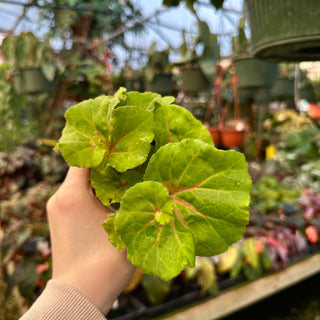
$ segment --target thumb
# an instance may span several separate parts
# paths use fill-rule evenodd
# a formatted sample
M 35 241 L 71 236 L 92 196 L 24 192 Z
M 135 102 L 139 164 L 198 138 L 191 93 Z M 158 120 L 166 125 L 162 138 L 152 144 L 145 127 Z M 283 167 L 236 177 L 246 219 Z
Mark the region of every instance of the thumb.
M 63 183 L 64 186 L 68 186 L 70 188 L 75 188 L 75 190 L 84 189 L 87 191 L 92 189 L 91 188 L 90 169 L 86 168 L 70 167 L 68 171 L 67 175 Z

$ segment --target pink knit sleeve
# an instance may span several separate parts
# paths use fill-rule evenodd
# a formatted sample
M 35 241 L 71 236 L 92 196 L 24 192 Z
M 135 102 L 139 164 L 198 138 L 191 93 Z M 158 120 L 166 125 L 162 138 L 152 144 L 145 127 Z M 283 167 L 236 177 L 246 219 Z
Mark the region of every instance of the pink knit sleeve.
M 75 289 L 69 285 L 58 280 L 50 280 L 43 292 L 28 311 L 19 320 L 56 320 L 60 319 L 69 320 L 106 320 L 105 316 L 101 312 L 90 300 Z

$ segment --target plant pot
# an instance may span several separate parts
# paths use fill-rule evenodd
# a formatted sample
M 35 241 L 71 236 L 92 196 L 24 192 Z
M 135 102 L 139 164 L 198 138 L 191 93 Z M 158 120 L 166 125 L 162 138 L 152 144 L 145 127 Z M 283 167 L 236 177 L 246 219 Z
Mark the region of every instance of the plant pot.
M 169 95 L 172 93 L 173 89 L 172 74 L 170 73 L 163 73 L 165 74 L 161 74 L 155 75 L 155 76 L 152 82 L 148 82 L 147 85 L 147 90 L 149 91 L 156 92 L 162 95 Z
M 181 81 L 180 90 L 185 91 L 194 92 L 205 91 L 210 90 L 210 84 L 209 82 L 201 70 L 200 67 L 196 66 L 194 67 L 184 67 L 180 68 Z
M 141 79 L 126 79 L 125 81 L 125 85 L 128 91 L 134 91 L 143 92 L 144 90 L 144 81 Z
M 273 98 L 292 98 L 294 95 L 294 81 L 293 79 L 283 78 L 277 78 L 275 82 L 273 88 L 272 86 L 271 94 Z
M 267 102 L 271 100 L 271 97 L 270 88 L 239 88 L 239 95 L 240 99 L 249 100 L 253 100 L 258 103 L 263 103 Z
M 208 126 L 210 127 L 208 129 L 212 137 L 213 142 L 216 147 L 221 146 L 222 146 L 222 143 L 221 132 L 220 128 L 212 126 Z
M 42 73 L 40 68 L 30 67 L 28 68 L 24 68 L 19 70 L 14 74 L 13 79 L 14 86 L 18 94 L 36 94 L 46 92 L 51 92 L 55 91 L 54 85 L 46 79 Z
M 318 61 L 320 54 L 320 24 L 318 23 L 320 12 L 319 0 L 310 0 L 306 1 L 298 0 L 265 0 L 261 1 L 257 0 L 246 0 L 246 8 L 251 30 L 251 43 L 254 56 L 272 61 Z
M 262 88 L 272 87 L 275 80 L 278 68 L 278 64 L 257 59 L 251 56 L 242 56 L 234 59 L 235 66 L 238 77 L 238 89 L 247 88 L 255 88 L 259 87 Z
M 245 130 L 237 130 L 234 128 L 229 128 L 225 127 L 221 129 L 221 137 L 222 143 L 225 148 L 240 147 L 241 147 L 244 141 L 245 135 Z

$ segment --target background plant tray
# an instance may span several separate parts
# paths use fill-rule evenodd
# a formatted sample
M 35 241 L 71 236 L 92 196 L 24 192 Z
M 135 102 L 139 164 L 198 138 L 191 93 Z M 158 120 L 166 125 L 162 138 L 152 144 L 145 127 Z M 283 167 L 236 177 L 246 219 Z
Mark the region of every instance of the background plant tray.
M 136 320 L 140 319 L 171 320 L 214 320 L 231 314 L 253 304 L 289 287 L 306 279 L 320 272 L 320 250 L 319 245 L 313 245 L 306 251 L 290 258 L 290 264 L 286 269 L 272 273 L 252 282 L 247 281 L 243 276 L 233 279 L 226 279 L 218 282 L 219 290 L 219 296 L 215 297 L 201 294 L 201 290 L 199 289 L 170 300 L 157 306 L 148 307 L 132 296 L 128 298 L 127 304 L 131 310 L 122 310 L 122 315 L 117 316 L 116 312 L 108 314 L 107 318 L 111 320 Z

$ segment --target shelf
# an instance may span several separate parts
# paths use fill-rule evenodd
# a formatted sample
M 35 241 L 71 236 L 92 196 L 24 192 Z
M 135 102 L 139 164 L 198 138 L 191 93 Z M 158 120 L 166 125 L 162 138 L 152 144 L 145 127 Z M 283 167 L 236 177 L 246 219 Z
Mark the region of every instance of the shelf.
M 155 319 L 168 320 L 214 320 L 231 314 L 257 302 L 291 286 L 308 278 L 320 272 L 320 253 L 317 253 L 309 257 L 288 267 L 284 270 L 269 275 L 252 282 L 247 282 L 221 292 L 219 296 L 203 302 L 191 305 L 185 308 L 177 310 L 170 314 L 163 315 Z

